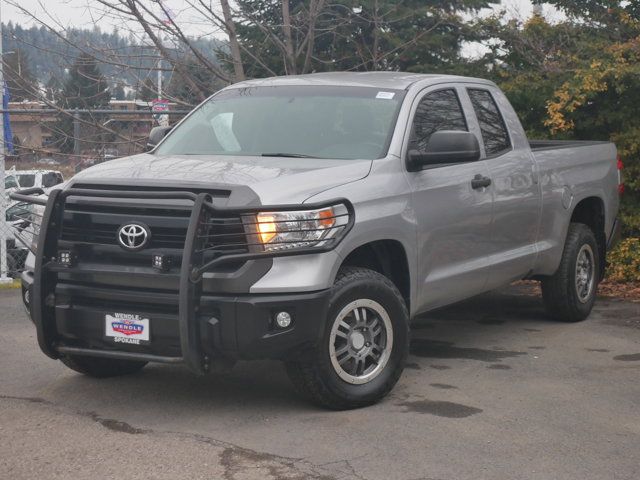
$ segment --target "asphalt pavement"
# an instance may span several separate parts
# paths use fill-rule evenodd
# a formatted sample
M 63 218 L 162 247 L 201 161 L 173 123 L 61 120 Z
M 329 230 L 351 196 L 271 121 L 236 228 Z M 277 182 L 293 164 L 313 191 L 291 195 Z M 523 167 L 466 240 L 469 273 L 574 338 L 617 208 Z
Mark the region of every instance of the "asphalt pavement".
M 392 394 L 376 406 L 349 412 L 328 412 L 298 399 L 278 362 L 240 362 L 232 371 L 198 378 L 179 366 L 148 365 L 139 375 L 101 380 L 84 377 L 45 357 L 38 349 L 34 329 L 23 312 L 17 290 L 0 292 L 0 479 L 184 479 L 265 480 L 279 479 L 370 480 L 563 479 L 636 480 L 640 477 L 640 304 L 600 299 L 591 318 L 580 324 L 559 324 L 545 317 L 540 299 L 513 286 L 419 318 L 412 330 L 412 351 L 406 371 Z

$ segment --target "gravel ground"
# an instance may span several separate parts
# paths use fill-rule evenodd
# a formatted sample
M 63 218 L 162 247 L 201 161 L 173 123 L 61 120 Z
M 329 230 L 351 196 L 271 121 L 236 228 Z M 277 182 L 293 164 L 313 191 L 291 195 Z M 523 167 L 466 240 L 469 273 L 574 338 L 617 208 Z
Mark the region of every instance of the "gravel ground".
M 38 349 L 34 330 L 21 309 L 18 291 L 0 291 L 0 354 L 0 477 L 10 479 L 107 479 L 349 479 L 450 480 L 479 479 L 621 479 L 638 480 L 640 470 L 640 304 L 606 299 L 600 300 L 590 320 L 572 325 L 555 323 L 545 318 L 540 299 L 519 286 L 491 293 L 418 319 L 413 329 L 412 353 L 407 369 L 393 393 L 379 405 L 351 412 L 327 412 L 305 403 L 296 396 L 278 362 L 240 363 L 229 373 L 196 378 L 181 367 L 151 366 L 133 376 L 103 380 L 88 379 L 45 357 Z

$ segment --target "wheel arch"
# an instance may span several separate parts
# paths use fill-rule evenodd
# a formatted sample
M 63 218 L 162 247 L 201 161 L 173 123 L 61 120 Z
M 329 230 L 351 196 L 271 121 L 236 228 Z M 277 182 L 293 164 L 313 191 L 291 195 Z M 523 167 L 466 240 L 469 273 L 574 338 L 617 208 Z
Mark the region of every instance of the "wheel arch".
M 594 232 L 598 246 L 598 250 L 600 261 L 600 280 L 604 276 L 606 261 L 606 212 L 604 200 L 599 196 L 588 196 L 577 202 L 571 213 L 570 223 L 579 223 L 587 225 Z
M 400 292 L 404 300 L 409 311 L 411 311 L 411 282 L 409 265 L 407 252 L 405 247 L 400 241 L 393 239 L 379 239 L 362 244 L 355 247 L 345 255 L 340 267 L 349 266 L 368 268 L 377 272 L 383 275 L 393 282 Z

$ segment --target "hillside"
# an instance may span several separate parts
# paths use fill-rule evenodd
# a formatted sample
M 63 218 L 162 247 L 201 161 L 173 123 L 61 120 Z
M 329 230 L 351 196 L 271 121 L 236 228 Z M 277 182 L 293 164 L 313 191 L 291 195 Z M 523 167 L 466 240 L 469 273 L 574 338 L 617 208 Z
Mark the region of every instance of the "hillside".
M 156 64 L 156 50 L 148 46 L 141 45 L 116 30 L 108 33 L 96 28 L 90 30 L 70 29 L 64 33 L 57 34 L 44 27 L 32 27 L 26 28 L 10 22 L 3 25 L 3 51 L 9 52 L 20 49 L 27 54 L 30 69 L 41 84 L 46 85 L 52 78 L 56 80 L 64 78 L 65 69 L 67 69 L 82 50 L 96 57 L 102 72 L 112 84 L 122 84 L 134 87 L 143 79 L 150 75 Z M 197 46 L 215 61 L 217 52 L 225 49 L 225 43 L 215 38 L 194 40 Z M 176 52 L 177 56 L 185 52 Z

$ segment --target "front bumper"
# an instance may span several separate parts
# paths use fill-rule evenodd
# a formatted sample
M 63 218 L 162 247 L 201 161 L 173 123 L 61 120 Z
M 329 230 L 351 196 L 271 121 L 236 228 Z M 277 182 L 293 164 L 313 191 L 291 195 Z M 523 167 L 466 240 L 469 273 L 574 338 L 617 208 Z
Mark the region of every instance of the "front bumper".
M 295 251 L 232 253 L 221 252 L 211 260 L 206 259 L 208 226 L 217 225 L 219 212 L 245 213 L 254 211 L 250 208 L 236 209 L 214 206 L 208 194 L 184 192 L 147 192 L 70 189 L 52 191 L 47 200 L 33 198 L 32 202 L 45 207 L 37 238 L 33 274 L 23 276 L 23 288 L 28 292 L 30 316 L 35 325 L 39 345 L 43 353 L 54 359 L 69 354 L 171 363 L 183 363 L 195 373 L 207 373 L 216 357 L 238 359 L 273 358 L 289 358 L 307 345 L 317 342 L 322 333 L 328 306 L 329 290 L 295 293 L 262 294 L 212 293 L 205 288 L 204 276 L 220 265 L 282 256 L 329 252 L 353 226 L 354 219 L 353 208 L 347 200 L 339 199 L 348 209 L 349 223 L 343 227 L 342 236 L 335 236 L 321 247 L 305 248 Z M 98 266 L 123 279 L 135 278 L 144 280 L 133 285 L 118 285 L 74 278 L 78 274 L 92 266 L 83 259 L 62 264 L 57 258 L 61 227 L 64 223 L 66 202 L 68 197 L 77 197 L 90 204 L 92 198 L 115 199 L 130 198 L 146 204 L 144 208 L 154 209 L 154 201 L 180 200 L 192 202 L 179 269 L 166 273 L 155 273 L 136 267 Z M 106 317 L 115 313 L 134 314 L 149 320 L 150 342 L 145 344 L 113 343 L 113 338 L 105 336 Z M 294 322 L 284 330 L 277 327 L 273 319 L 279 311 L 288 311 Z M 17 200 L 28 201 L 32 191 L 26 190 L 15 196 Z M 296 210 L 300 206 L 276 206 L 280 210 Z M 172 286 L 160 280 L 176 276 Z M 325 208 L 328 204 L 317 204 L 309 208 Z M 277 208 L 261 206 L 261 210 Z
M 144 355 L 147 360 L 155 360 L 167 363 L 180 363 L 181 353 L 177 298 L 166 294 L 158 295 L 150 292 L 134 294 L 130 291 L 92 288 L 79 286 L 61 286 L 57 289 L 55 312 L 56 348 L 58 352 L 122 358 Z M 329 290 L 319 292 L 291 294 L 224 296 L 202 295 L 194 320 L 199 340 L 199 348 L 210 361 L 217 358 L 236 359 L 281 359 L 290 357 L 319 341 L 325 321 Z M 105 336 L 105 316 L 116 312 L 137 314 L 150 320 L 150 341 L 148 345 L 130 345 L 116 342 Z M 292 324 L 286 328 L 279 328 L 274 320 L 276 313 L 287 311 L 292 316 Z

